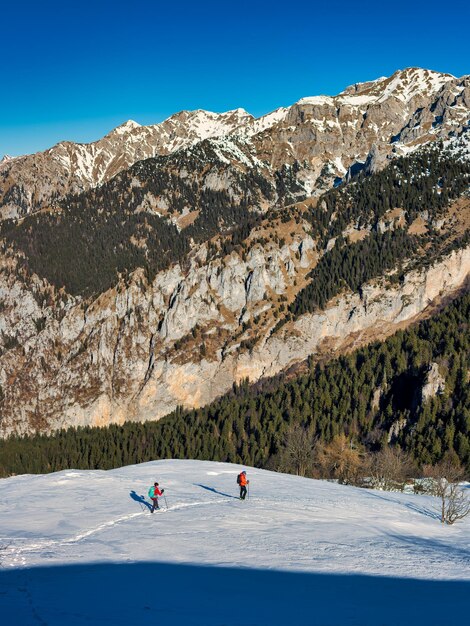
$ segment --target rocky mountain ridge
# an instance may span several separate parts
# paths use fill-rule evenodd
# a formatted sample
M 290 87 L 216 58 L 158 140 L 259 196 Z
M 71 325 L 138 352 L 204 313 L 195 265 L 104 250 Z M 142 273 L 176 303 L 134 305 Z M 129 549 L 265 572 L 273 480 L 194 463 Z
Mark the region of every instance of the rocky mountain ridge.
M 184 113 L 158 131 L 165 154 L 137 161 L 105 181 L 112 159 L 97 172 L 97 186 L 71 194 L 66 169 L 33 176 L 37 184 L 52 182 L 39 204 L 23 206 L 20 218 L 5 219 L 0 226 L 0 435 L 53 430 L 64 426 L 158 419 L 179 405 L 199 406 L 228 391 L 235 382 L 271 376 L 311 358 L 320 359 L 385 336 L 427 314 L 468 285 L 470 205 L 469 77 L 461 79 L 411 68 L 389 78 L 353 86 L 336 97 L 310 98 L 256 120 L 241 110 L 220 116 L 204 112 Z M 126 147 L 123 164 L 149 130 L 128 122 L 105 137 Z M 4 181 L 14 172 L 8 162 L 0 167 L 0 188 L 3 198 L 14 198 Z M 63 199 L 56 190 L 66 180 Z
M 0 210 L 3 218 L 17 217 L 45 207 L 69 194 L 76 194 L 99 185 L 141 160 L 161 154 L 169 154 L 183 147 L 191 145 L 202 139 L 217 135 L 223 135 L 233 131 L 251 116 L 241 109 L 219 114 L 203 111 L 183 111 L 172 116 L 160 124 L 148 126 L 142 126 L 131 120 L 114 129 L 102 139 L 89 144 L 79 144 L 68 141 L 60 143 L 46 151 L 0 162 Z
M 362 165 L 374 144 L 385 157 L 394 151 L 398 153 L 406 152 L 425 142 L 447 137 L 451 133 L 457 134 L 468 124 L 470 104 L 470 77 L 456 78 L 450 75 L 409 67 L 389 77 L 351 86 L 337 96 L 319 96 L 303 98 L 290 107 L 282 108 L 257 119 L 242 109 L 219 114 L 203 111 L 183 111 L 172 116 L 160 124 L 144 127 L 130 120 L 98 141 L 90 144 L 60 143 L 45 152 L 11 159 L 0 164 L 0 213 L 4 219 L 24 215 L 49 206 L 68 195 L 82 192 L 100 185 L 140 160 L 173 153 L 210 137 L 238 136 L 251 141 L 251 154 L 277 170 L 284 166 L 299 163 L 297 179 L 308 195 L 327 189 L 337 179 L 343 178 L 348 169 Z

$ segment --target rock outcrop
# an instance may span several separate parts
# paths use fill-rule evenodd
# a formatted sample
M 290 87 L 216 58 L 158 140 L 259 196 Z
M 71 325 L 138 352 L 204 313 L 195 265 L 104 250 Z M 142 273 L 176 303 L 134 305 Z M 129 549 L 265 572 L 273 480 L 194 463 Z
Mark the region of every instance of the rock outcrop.
M 445 377 L 440 373 L 438 364 L 434 362 L 429 365 L 429 366 L 424 383 L 421 389 L 421 402 L 424 403 L 439 394 L 444 392 L 445 388 Z

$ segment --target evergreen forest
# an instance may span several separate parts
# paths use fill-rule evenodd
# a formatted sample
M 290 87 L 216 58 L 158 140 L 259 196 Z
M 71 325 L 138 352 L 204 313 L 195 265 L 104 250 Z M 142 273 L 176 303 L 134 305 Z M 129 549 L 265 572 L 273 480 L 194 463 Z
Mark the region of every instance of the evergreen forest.
M 233 388 L 232 392 L 203 408 L 195 410 L 179 409 L 157 422 L 135 423 L 129 422 L 104 428 L 71 428 L 54 434 L 23 437 L 14 436 L 0 442 L 0 471 L 3 476 L 22 473 L 45 473 L 67 468 L 106 469 L 163 458 L 185 458 L 225 461 L 269 468 L 284 448 L 289 429 L 298 425 L 314 440 L 327 443 L 343 434 L 351 444 L 372 452 L 394 445 L 409 453 L 418 466 L 437 463 L 447 454 L 452 453 L 470 471 L 470 294 L 466 293 L 445 307 L 439 314 L 408 329 L 399 331 L 382 343 L 376 343 L 326 363 L 309 363 L 307 372 L 289 381 L 279 377 L 250 386 L 247 382 Z M 434 362 L 445 382 L 442 389 L 424 402 L 421 394 L 431 366 Z

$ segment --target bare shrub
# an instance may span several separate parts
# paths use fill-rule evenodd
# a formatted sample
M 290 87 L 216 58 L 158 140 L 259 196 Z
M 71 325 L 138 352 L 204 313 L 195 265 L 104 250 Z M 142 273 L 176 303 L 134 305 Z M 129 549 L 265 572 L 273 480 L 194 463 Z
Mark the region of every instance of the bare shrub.
M 355 445 L 343 434 L 336 436 L 329 444 L 318 443 L 315 449 L 315 461 L 322 477 L 337 479 L 340 483 L 347 484 L 359 484 L 367 474 L 369 466 L 368 458 L 361 446 Z
M 416 475 L 417 470 L 414 461 L 410 455 L 397 446 L 393 447 L 386 446 L 381 450 L 373 455 L 371 462 L 371 476 L 373 480 L 374 486 L 387 490 L 403 490 L 407 481 Z
M 277 468 L 278 470 L 296 474 L 299 476 L 305 476 L 312 473 L 313 463 L 314 439 L 307 429 L 303 428 L 300 424 L 293 424 L 288 428 L 284 445 L 276 461 Z
M 439 510 L 441 523 L 451 525 L 460 519 L 464 518 L 470 514 L 470 501 L 464 492 L 460 484 L 464 476 L 465 472 L 455 454 L 450 453 L 444 457 L 443 461 L 432 467 L 426 467 L 425 474 L 432 479 L 432 493 L 440 499 L 440 505 Z

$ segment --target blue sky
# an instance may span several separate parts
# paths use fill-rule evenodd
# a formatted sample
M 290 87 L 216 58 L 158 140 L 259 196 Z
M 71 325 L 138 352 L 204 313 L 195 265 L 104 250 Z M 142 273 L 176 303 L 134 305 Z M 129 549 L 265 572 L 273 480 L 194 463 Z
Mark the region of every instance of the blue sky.
M 18 0 L 1 5 L 1 43 L 0 152 L 15 155 L 44 149 L 61 140 L 93 141 L 129 118 L 145 124 L 157 123 L 178 110 L 201 108 L 219 111 L 242 107 L 257 116 L 308 95 L 339 93 L 347 85 L 390 74 L 401 67 L 418 66 L 459 75 L 470 73 L 470 47 L 468 43 L 468 1 L 424 2 L 401 1 L 369 4 L 350 2 L 237 1 L 233 2 L 137 0 L 130 2 L 102 0 L 74 2 L 43 0 L 36 2 Z

